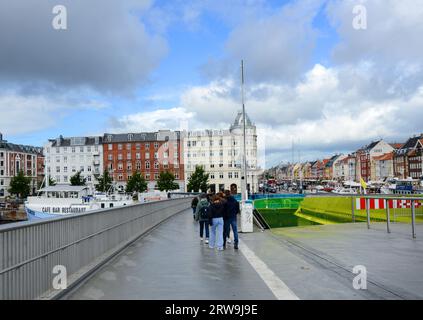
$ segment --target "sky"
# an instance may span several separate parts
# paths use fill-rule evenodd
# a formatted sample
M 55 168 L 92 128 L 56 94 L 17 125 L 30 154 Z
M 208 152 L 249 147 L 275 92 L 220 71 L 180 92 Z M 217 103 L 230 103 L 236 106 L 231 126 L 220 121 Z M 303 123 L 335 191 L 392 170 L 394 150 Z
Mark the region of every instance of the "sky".
M 259 130 L 259 138 L 267 167 L 283 162 L 327 158 L 336 153 L 349 153 L 381 137 L 389 142 L 403 142 L 410 136 L 423 133 L 423 40 L 423 2 L 418 0 L 293 0 L 289 1 L 239 0 L 123 0 L 119 1 L 83 0 L 2 0 L 0 4 L 0 131 L 9 142 L 42 146 L 48 139 L 63 136 L 101 135 L 106 132 L 137 132 L 164 129 L 181 129 L 228 128 L 240 107 L 240 61 L 244 59 L 246 111 Z M 55 30 L 51 24 L 56 15 L 52 10 L 58 3 L 67 9 L 66 30 Z M 366 24 L 357 29 L 357 7 L 366 14 Z

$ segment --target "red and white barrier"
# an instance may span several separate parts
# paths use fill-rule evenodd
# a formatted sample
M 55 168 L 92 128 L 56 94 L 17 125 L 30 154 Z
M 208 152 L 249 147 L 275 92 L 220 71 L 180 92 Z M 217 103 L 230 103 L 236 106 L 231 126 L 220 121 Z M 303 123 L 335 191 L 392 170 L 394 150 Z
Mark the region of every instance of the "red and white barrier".
M 390 199 L 387 201 L 390 209 L 411 208 L 411 200 L 404 200 Z M 370 209 L 386 209 L 385 200 L 386 199 L 369 199 L 369 205 Z M 356 198 L 356 209 L 359 210 L 365 210 L 366 208 L 366 199 L 364 198 Z M 415 208 L 422 207 L 423 205 L 422 201 L 415 200 Z

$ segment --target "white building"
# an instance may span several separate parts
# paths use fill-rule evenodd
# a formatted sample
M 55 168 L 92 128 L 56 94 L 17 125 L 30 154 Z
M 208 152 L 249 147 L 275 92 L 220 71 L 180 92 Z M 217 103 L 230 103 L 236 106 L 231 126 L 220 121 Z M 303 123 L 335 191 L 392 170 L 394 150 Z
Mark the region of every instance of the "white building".
M 44 147 L 45 159 L 45 174 L 52 178 L 58 184 L 70 184 L 70 178 L 80 171 L 82 177 L 86 179 L 86 184 L 92 188 L 97 183 L 96 176 L 103 174 L 103 154 L 102 137 L 77 137 L 63 138 L 61 135 L 58 139 L 50 139 Z
M 192 131 L 184 132 L 183 137 L 184 153 L 185 185 L 187 186 L 189 177 L 195 171 L 195 167 L 199 165 L 204 167 L 205 171 L 209 174 L 209 190 L 212 192 L 217 192 L 224 189 L 240 192 L 242 172 L 241 171 L 243 140 L 243 121 L 242 112 L 238 112 L 235 120 L 228 130 L 210 130 Z M 261 172 L 258 167 L 257 160 L 257 138 L 256 127 L 246 114 L 246 151 L 247 173 L 247 187 L 250 192 L 258 192 L 258 176 Z

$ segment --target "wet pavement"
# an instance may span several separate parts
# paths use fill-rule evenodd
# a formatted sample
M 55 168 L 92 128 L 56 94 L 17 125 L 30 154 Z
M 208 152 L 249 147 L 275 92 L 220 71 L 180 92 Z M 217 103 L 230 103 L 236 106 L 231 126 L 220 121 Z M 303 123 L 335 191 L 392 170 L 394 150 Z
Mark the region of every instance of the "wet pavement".
M 193 221 L 191 212 L 188 210 L 167 220 L 147 235 L 135 242 L 112 260 L 107 263 L 90 278 L 68 295 L 66 299 L 173 299 L 177 300 L 194 299 L 207 300 L 224 299 L 283 299 L 287 298 L 312 299 L 414 299 L 423 297 L 423 284 L 417 270 L 421 269 L 423 261 L 422 240 L 413 240 L 408 230 L 410 226 L 394 225 L 392 234 L 386 234 L 382 225 L 374 225 L 368 231 L 365 224 L 351 224 L 278 229 L 279 236 L 269 231 L 240 234 L 240 250 L 236 251 L 230 244 L 227 250 L 221 252 L 210 249 L 199 240 L 198 224 Z M 368 273 L 368 290 L 355 290 L 352 285 L 353 277 L 352 268 L 358 264 L 366 266 Z M 417 232 L 423 239 L 423 230 L 419 224 Z

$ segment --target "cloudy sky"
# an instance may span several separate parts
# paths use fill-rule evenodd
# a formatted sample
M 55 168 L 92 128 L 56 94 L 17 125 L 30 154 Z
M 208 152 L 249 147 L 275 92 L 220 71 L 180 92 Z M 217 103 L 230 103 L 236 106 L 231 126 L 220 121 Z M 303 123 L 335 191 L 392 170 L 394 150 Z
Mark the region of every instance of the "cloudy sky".
M 296 0 L 287 1 L 241 0 L 111 0 L 2 0 L 0 4 L 0 130 L 10 142 L 38 145 L 61 134 L 65 136 L 91 135 L 105 132 L 150 131 L 161 129 L 197 128 L 227 128 L 240 108 L 240 59 L 245 61 L 247 111 L 259 129 L 267 166 L 292 159 L 292 142 L 296 144 L 295 159 L 310 160 L 329 156 L 339 152 L 347 153 L 376 139 L 383 138 L 391 142 L 401 142 L 411 135 L 423 132 L 423 2 L 419 0 Z M 67 30 L 54 30 L 52 8 L 59 3 L 67 8 Z M 367 9 L 367 28 L 358 30 L 353 27 L 354 9 L 359 4 Z

